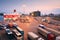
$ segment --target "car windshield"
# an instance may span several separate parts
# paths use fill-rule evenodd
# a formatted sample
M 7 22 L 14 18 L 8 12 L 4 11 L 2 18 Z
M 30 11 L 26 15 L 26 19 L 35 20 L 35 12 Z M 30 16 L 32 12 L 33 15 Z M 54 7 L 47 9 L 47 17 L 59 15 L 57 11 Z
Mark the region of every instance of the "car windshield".
M 8 32 L 10 32 L 10 30 L 5 30 Z
M 1 24 L 0 27 L 3 27 Z
M 7 32 L 10 32 L 10 30 L 7 30 Z

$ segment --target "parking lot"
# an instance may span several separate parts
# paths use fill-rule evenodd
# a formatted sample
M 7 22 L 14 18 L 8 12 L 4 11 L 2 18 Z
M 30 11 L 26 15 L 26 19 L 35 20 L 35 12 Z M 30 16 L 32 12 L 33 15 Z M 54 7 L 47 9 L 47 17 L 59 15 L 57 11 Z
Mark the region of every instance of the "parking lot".
M 42 20 L 41 17 L 36 19 L 32 17 L 28 17 L 28 19 L 29 20 L 22 19 L 17 20 L 19 21 L 14 21 L 17 23 L 18 27 L 19 27 L 24 30 L 24 40 L 30 40 L 28 38 L 28 34 L 27 36 L 28 32 L 32 32 L 38 35 L 38 36 L 43 38 L 46 39 L 45 37 L 38 33 L 37 26 L 38 28 L 39 24 L 43 24 L 48 27 L 52 28 L 57 29 L 57 27 L 57 26 L 49 24 L 45 22 L 40 21 Z M 0 30 L 0 40 L 16 40 L 14 36 L 13 39 L 9 39 L 7 35 L 6 34 L 5 30 Z M 27 19 L 27 17 L 25 17 L 26 19 Z M 14 28 L 10 29 L 13 30 L 13 29 Z M 54 28 L 55 26 L 56 28 Z M 37 21 L 37 19 L 38 19 L 38 20 Z M 22 22 L 22 20 L 23 20 L 23 21 Z M 51 25 L 51 26 L 50 27 L 50 25 Z
M 9 39 L 5 31 L 6 30 L 0 30 L 0 40 L 16 40 L 13 36 L 13 39 Z

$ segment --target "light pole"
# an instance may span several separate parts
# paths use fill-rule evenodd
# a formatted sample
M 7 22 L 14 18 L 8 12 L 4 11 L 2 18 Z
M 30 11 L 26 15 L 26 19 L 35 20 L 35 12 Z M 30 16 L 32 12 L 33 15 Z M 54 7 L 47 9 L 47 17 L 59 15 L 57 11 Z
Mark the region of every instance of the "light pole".
M 26 8 L 25 10 L 26 6 L 27 5 L 23 4 L 22 7 L 25 14 L 25 12 Z

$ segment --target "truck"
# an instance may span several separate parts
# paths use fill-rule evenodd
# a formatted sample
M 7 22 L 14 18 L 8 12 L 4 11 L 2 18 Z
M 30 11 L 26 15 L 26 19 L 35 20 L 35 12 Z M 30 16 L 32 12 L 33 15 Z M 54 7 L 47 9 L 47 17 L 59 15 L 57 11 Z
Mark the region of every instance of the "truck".
M 28 39 L 31 40 L 38 40 L 39 36 L 32 32 L 28 32 L 27 36 L 28 34 Z
M 40 26 L 40 28 L 44 28 L 42 29 L 49 31 L 55 35 L 55 40 L 59 38 L 60 38 L 60 32 L 56 30 L 49 28 L 43 25 L 44 26 L 41 26 L 42 24 Z
M 51 32 L 44 29 L 40 27 L 37 27 L 38 33 L 41 35 L 47 39 L 45 40 L 55 40 L 55 35 L 51 33 Z

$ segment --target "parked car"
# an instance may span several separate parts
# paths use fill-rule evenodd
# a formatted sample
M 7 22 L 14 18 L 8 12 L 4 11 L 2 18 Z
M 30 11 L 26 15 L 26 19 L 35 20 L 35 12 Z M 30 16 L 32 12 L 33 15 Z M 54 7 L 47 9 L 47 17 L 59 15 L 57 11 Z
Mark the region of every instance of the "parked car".
M 45 26 L 41 24 L 39 24 L 39 27 L 45 28 Z
M 11 30 L 9 29 L 5 29 L 7 37 L 11 40 L 14 39 L 14 36 Z
M 5 29 L 5 30 L 8 35 L 12 34 L 13 33 L 9 30 L 11 29 Z
M 2 25 L 0 25 L 0 30 L 3 29 L 4 26 Z

